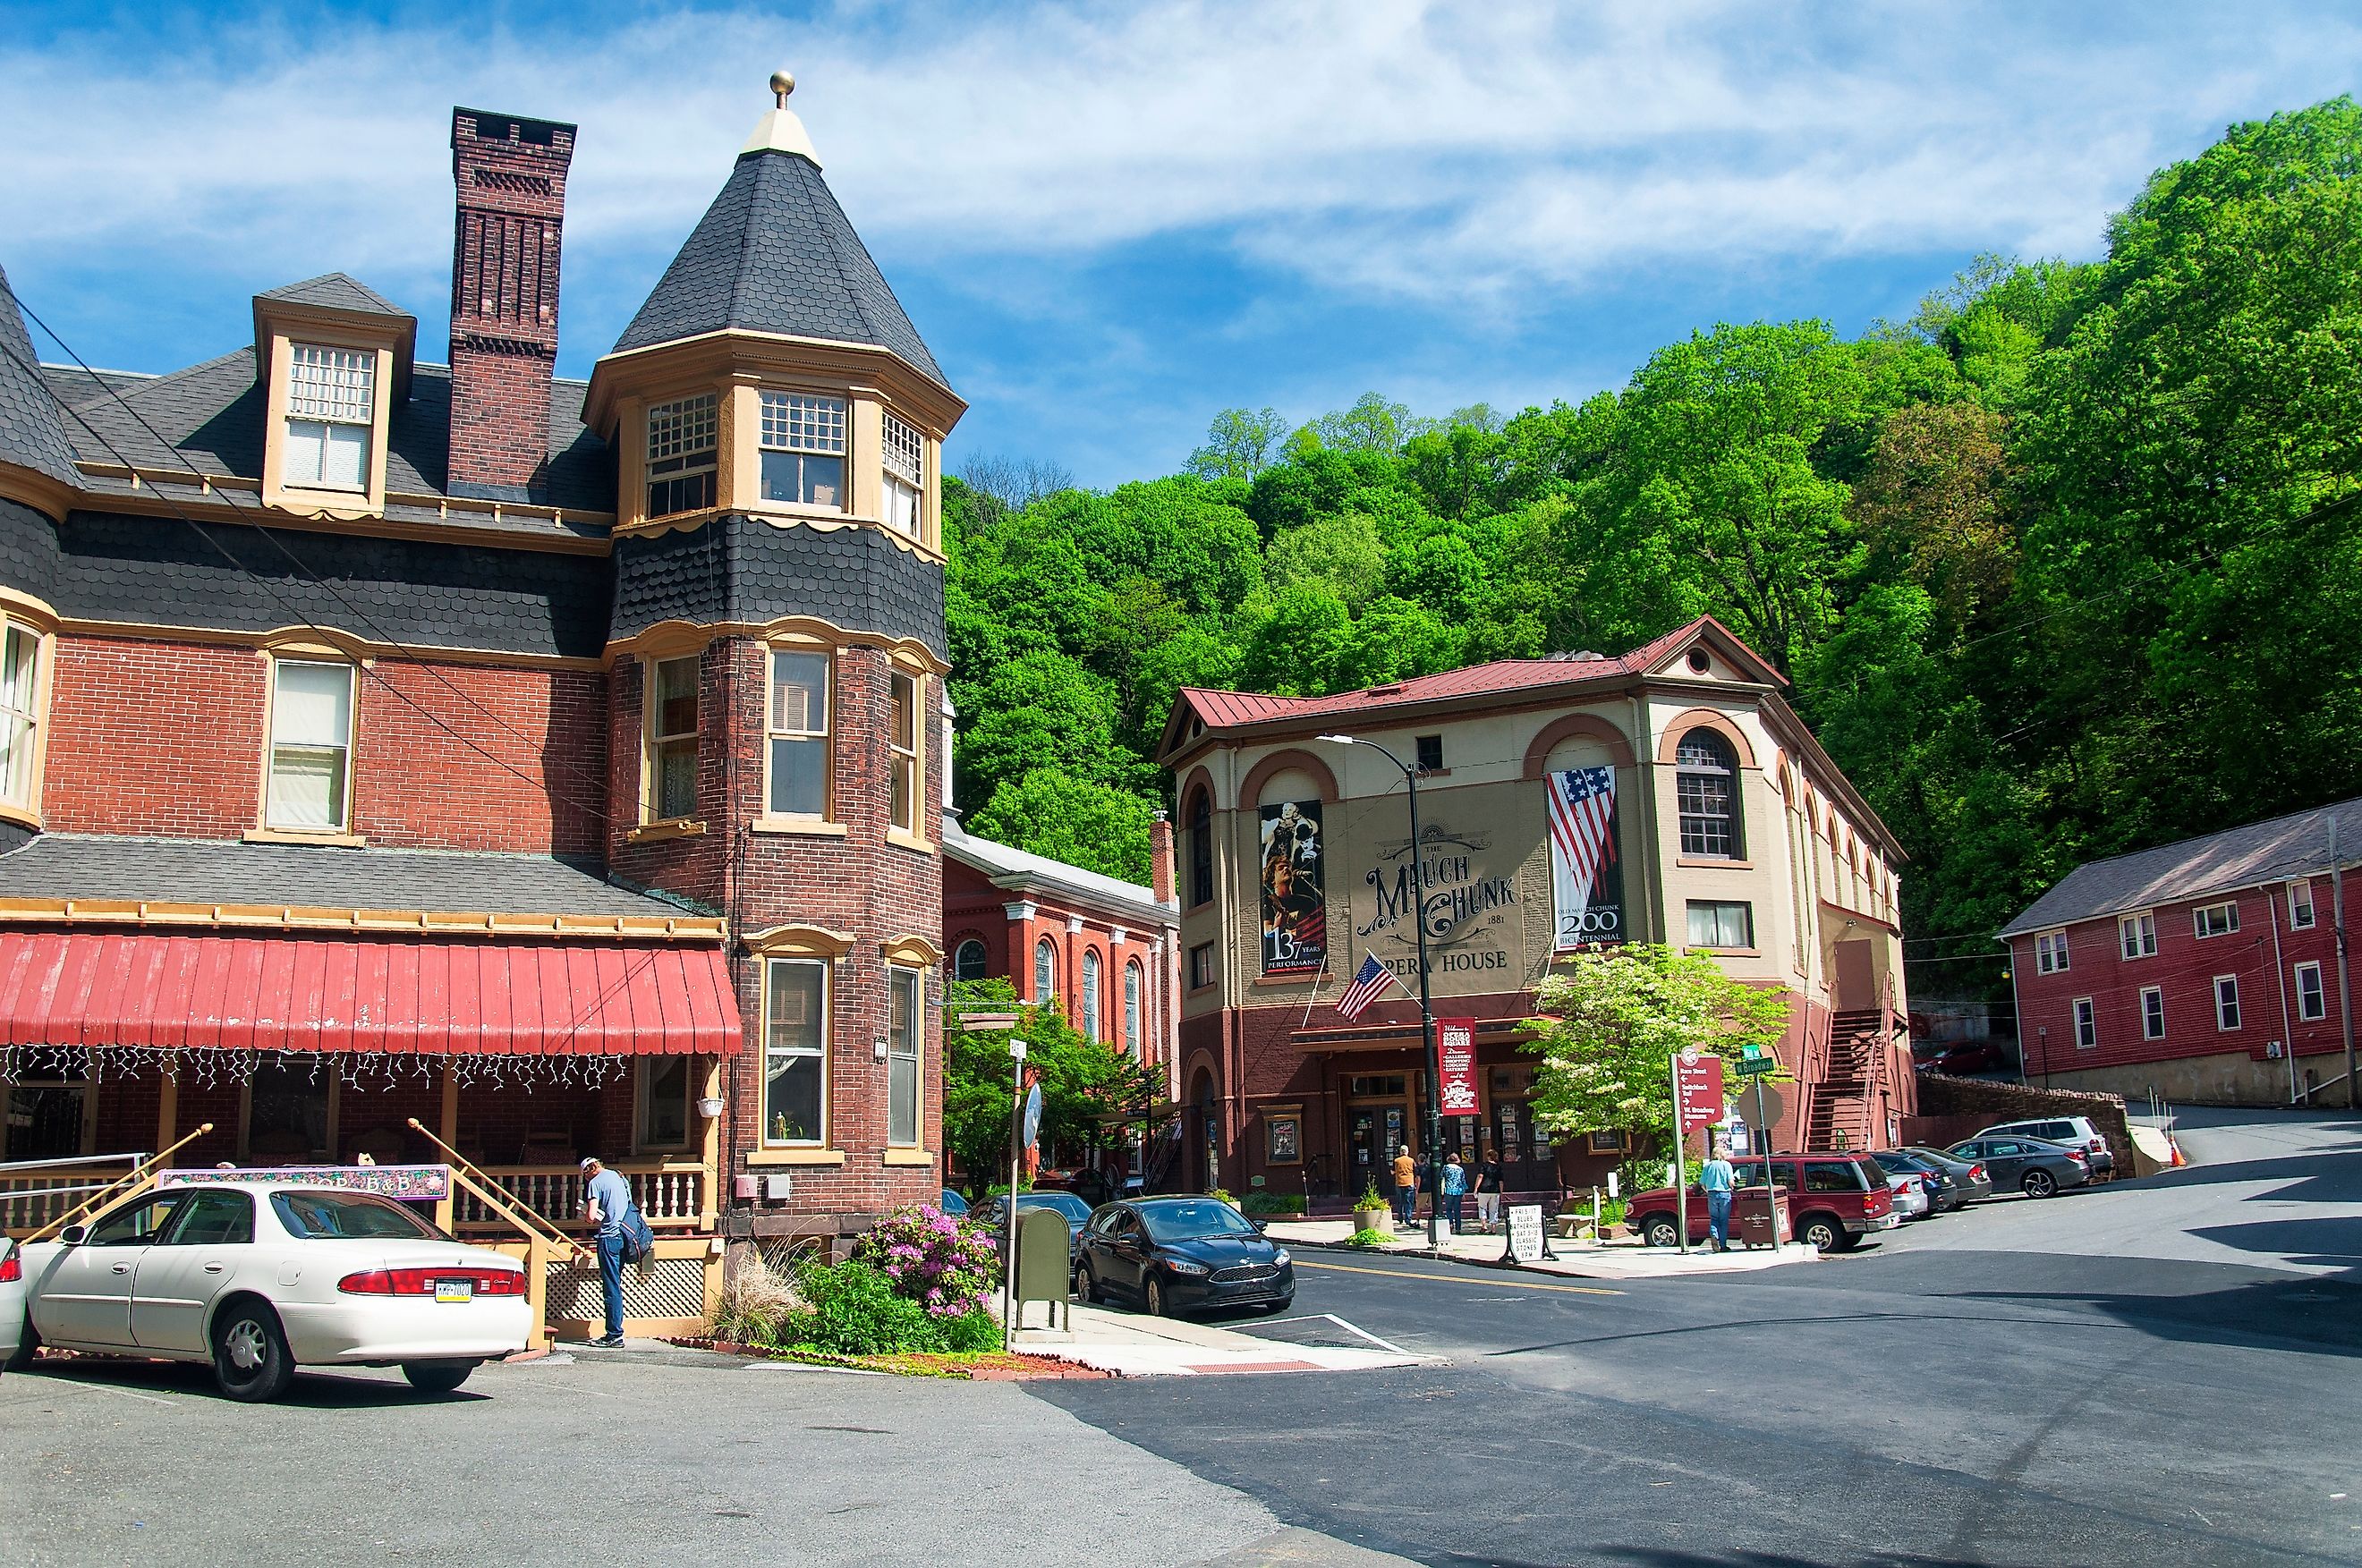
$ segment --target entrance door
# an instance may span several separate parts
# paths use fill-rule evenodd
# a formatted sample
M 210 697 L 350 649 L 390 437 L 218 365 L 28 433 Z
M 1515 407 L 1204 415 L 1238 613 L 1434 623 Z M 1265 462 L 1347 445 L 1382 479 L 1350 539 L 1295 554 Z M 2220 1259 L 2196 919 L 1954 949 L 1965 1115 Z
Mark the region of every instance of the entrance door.
M 1533 1086 L 1531 1068 L 1495 1068 L 1491 1073 L 1493 1095 L 1491 1129 L 1503 1168 L 1505 1190 L 1511 1192 L 1557 1192 L 1559 1184 L 1554 1145 L 1549 1134 L 1534 1124 L 1528 1098 Z
M 1372 1184 L 1391 1201 L 1393 1194 L 1392 1164 L 1407 1142 L 1415 1141 L 1416 1127 L 1406 1074 L 1359 1074 L 1347 1079 L 1346 1150 L 1346 1197 L 1356 1200 Z
M 1834 944 L 1832 1002 L 1834 1011 L 1844 1012 L 1869 1009 L 1878 1005 L 1873 944 L 1867 939 L 1847 939 Z

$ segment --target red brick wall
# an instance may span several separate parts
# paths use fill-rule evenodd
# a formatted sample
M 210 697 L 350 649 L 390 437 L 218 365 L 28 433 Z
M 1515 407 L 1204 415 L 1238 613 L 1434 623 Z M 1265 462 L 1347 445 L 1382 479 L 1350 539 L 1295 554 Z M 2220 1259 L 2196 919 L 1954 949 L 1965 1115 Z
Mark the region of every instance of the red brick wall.
M 44 824 L 52 830 L 210 838 L 232 838 L 258 825 L 268 665 L 250 649 L 137 640 L 60 636 L 57 641 L 42 795 Z
M 452 141 L 457 200 L 449 358 L 452 381 L 448 477 L 456 482 L 521 486 L 531 483 L 546 462 L 552 372 L 557 343 L 565 184 L 572 149 L 572 126 L 553 126 L 546 143 L 477 135 L 499 125 L 456 111 Z

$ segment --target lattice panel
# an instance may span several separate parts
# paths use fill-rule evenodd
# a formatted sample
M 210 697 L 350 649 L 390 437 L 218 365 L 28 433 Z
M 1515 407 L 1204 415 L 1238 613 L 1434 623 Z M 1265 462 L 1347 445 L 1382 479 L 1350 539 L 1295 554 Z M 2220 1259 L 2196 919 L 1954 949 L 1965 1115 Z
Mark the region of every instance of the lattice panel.
M 707 1259 L 702 1256 L 657 1257 L 648 1267 L 628 1264 L 623 1269 L 625 1317 L 702 1319 L 705 1311 L 704 1274 Z M 558 1262 L 548 1264 L 547 1312 L 551 1318 L 602 1321 L 605 1311 L 602 1280 L 596 1268 L 584 1269 Z

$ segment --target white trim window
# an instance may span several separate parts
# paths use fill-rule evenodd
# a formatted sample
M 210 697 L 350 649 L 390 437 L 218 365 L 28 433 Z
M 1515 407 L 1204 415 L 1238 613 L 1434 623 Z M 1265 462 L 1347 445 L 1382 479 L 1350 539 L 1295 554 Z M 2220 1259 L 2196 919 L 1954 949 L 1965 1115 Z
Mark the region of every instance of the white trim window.
M 2066 930 L 2037 934 L 2035 943 L 2037 972 L 2045 975 L 2067 970 L 2070 967 L 2068 936 Z
M 678 821 L 695 817 L 698 808 L 701 655 L 691 654 L 653 661 L 647 665 L 646 710 L 649 821 Z
M 1130 1052 L 1146 1059 L 1142 1033 L 1143 969 L 1136 959 L 1125 964 L 1123 1013 L 1124 1046 Z
M 2119 923 L 2122 957 L 2127 960 L 2156 956 L 2158 949 L 2154 912 L 2144 912 L 2122 916 Z
M 2193 927 L 2195 936 L 2202 939 L 2236 933 L 2240 927 L 2238 907 L 2235 900 L 2199 907 L 2193 911 Z
M 355 668 L 350 664 L 274 660 L 270 753 L 265 822 L 269 828 L 292 832 L 342 833 L 348 830 Z
M 1033 1004 L 1038 1005 L 1047 1003 L 1054 995 L 1056 981 L 1056 962 L 1055 945 L 1050 938 L 1044 937 L 1036 941 L 1033 956 Z
M 646 412 L 646 516 L 656 518 L 703 510 L 715 506 L 718 444 L 718 400 L 710 392 L 654 406 Z
M 299 344 L 290 345 L 286 412 L 281 457 L 281 482 L 291 487 L 362 492 L 369 488 L 377 352 Z
M 982 939 L 969 938 L 959 943 L 954 954 L 952 978 L 958 981 L 975 981 L 988 977 L 988 952 Z
M 2074 998 L 2072 1004 L 2073 1025 L 2077 1049 L 2093 1049 L 2099 1044 L 2094 1000 L 2090 997 Z
M 2325 994 L 2322 966 L 2318 961 L 2308 961 L 2295 965 L 2294 973 L 2298 1019 L 2307 1022 L 2317 1022 L 2325 1018 Z
M 846 504 L 845 467 L 846 405 L 844 400 L 797 393 L 764 391 L 760 397 L 760 494 L 763 500 L 841 509 Z
M 922 971 L 916 969 L 889 966 L 889 1014 L 888 1064 L 889 1145 L 899 1146 L 917 1146 L 922 1140 L 922 1076 L 921 1072 Z
M 2140 994 L 2143 1025 L 2143 1036 L 2145 1040 L 2159 1040 L 2165 1037 L 2165 1015 L 2163 990 L 2157 986 L 2142 988 Z
M 31 629 L 10 621 L 0 633 L 0 802 L 29 808 L 35 794 L 39 715 L 39 674 L 41 637 Z
M 920 679 L 896 671 L 889 676 L 891 810 L 891 826 L 906 833 L 917 835 L 921 827 L 920 796 L 923 787 L 920 716 L 922 685 Z
M 690 1148 L 691 1123 L 690 1111 L 693 1059 L 686 1055 L 668 1054 L 639 1058 L 635 1078 L 635 1148 L 641 1153 L 680 1152 Z
M 1102 1038 L 1102 1007 L 1101 1003 L 1103 967 L 1098 951 L 1095 947 L 1085 949 L 1082 964 L 1082 1024 L 1085 1036 L 1096 1043 Z
M 881 520 L 888 528 L 913 539 L 921 537 L 924 480 L 925 438 L 918 430 L 888 411 L 883 415 Z
M 769 816 L 824 817 L 829 810 L 831 789 L 830 703 L 831 657 L 828 653 L 775 649 L 771 652 L 767 727 L 768 775 L 766 802 Z
M 2290 930 L 2311 929 L 2316 924 L 2316 914 L 2311 882 L 2308 878 L 2290 882 L 2287 889 L 2290 915 Z
M 2219 1032 L 2235 1032 L 2242 1026 L 2237 978 L 2235 974 L 2213 977 L 2213 987 Z
M 767 1146 L 819 1145 L 824 1142 L 827 1105 L 825 1047 L 828 1037 L 828 964 L 817 959 L 772 958 L 766 960 L 763 1037 L 765 1075 L 762 1103 L 762 1138 Z

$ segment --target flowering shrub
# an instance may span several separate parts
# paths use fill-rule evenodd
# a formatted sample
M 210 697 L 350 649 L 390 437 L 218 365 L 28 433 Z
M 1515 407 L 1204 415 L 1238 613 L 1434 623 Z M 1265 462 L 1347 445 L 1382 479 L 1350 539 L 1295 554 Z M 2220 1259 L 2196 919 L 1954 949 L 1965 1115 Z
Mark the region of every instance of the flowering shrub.
M 852 1255 L 889 1281 L 897 1294 L 921 1304 L 931 1318 L 957 1320 L 986 1307 L 993 1295 L 999 1262 L 991 1235 L 973 1221 L 946 1214 L 933 1205 L 920 1203 L 892 1211 L 857 1242 Z

